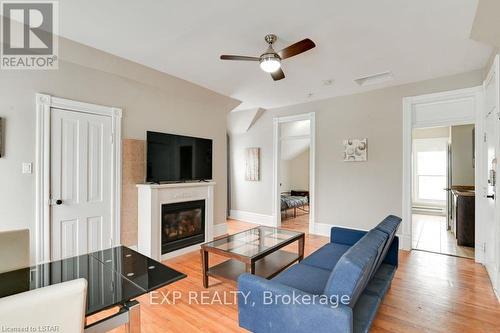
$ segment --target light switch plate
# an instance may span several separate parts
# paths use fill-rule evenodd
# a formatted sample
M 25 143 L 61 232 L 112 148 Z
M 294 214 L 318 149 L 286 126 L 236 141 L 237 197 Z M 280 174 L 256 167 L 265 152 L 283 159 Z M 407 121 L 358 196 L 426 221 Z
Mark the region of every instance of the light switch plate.
M 23 162 L 25 163 L 22 163 L 22 173 L 25 174 L 32 174 L 32 163 L 27 162 Z

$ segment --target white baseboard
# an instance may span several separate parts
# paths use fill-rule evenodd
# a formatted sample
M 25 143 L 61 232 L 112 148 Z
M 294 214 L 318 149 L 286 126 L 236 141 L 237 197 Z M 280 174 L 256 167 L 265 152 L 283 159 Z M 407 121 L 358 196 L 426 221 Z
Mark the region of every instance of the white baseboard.
M 411 235 L 407 235 L 403 234 L 401 235 L 396 235 L 401 238 L 399 239 L 401 240 L 399 246 L 400 249 L 408 251 L 411 251 L 413 247 L 412 242 Z
M 161 261 L 171 259 L 178 256 L 191 252 L 195 251 L 199 251 L 201 249 L 200 244 L 197 244 L 190 246 L 164 254 L 161 255 Z
M 333 224 L 320 223 L 316 222 L 315 225 L 315 230 L 314 234 L 329 237 L 331 236 L 331 228 L 334 227 L 350 229 L 358 230 L 363 231 L 369 231 L 365 229 L 356 228 L 351 226 L 348 226 Z
M 477 242 L 475 244 L 475 260 L 476 262 L 484 265 L 485 263 L 485 254 L 482 247 L 483 243 Z
M 268 215 L 238 210 L 230 210 L 230 216 L 229 218 L 246 222 L 263 225 L 268 226 L 272 226 L 274 225 L 273 221 L 273 217 L 272 215 Z
M 314 230 L 311 230 L 311 233 L 317 235 L 328 237 L 330 237 L 331 231 L 331 227 L 332 229 L 333 225 L 322 223 L 315 223 L 314 226 Z
M 497 272 L 497 281 L 496 285 L 493 285 L 494 292 L 499 302 L 500 302 L 500 295 L 499 291 L 500 285 L 500 274 L 499 276 Z
M 213 236 L 216 237 L 226 234 L 227 234 L 227 223 L 225 222 L 223 223 L 215 224 L 213 227 Z
M 328 237 L 332 236 L 331 235 L 331 228 L 334 227 L 345 228 L 350 229 L 354 229 L 362 231 L 370 231 L 364 229 L 354 228 L 350 226 L 333 225 L 329 224 L 321 223 L 315 223 L 314 230 L 315 228 L 314 232 L 310 232 L 313 234 Z M 411 242 L 405 241 L 405 239 L 409 239 L 410 238 L 403 235 L 397 234 L 396 234 L 400 239 L 399 245 L 399 249 L 404 250 L 411 250 Z M 405 248 L 405 247 L 408 243 L 409 244 L 410 248 Z

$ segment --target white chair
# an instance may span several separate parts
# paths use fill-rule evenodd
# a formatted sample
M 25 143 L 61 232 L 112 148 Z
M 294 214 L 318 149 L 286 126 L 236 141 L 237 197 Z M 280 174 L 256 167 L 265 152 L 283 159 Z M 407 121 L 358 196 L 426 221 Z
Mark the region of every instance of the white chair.
M 30 266 L 30 242 L 29 229 L 24 229 L 20 230 L 0 231 L 0 273 L 14 270 Z
M 2 298 L 0 298 L 0 322 L 3 329 L 10 329 L 9 332 L 20 332 L 20 328 L 36 329 L 36 332 L 64 332 L 73 333 L 84 332 L 87 282 L 85 279 L 78 279 L 45 287 Z M 48 328 L 53 327 L 53 330 L 42 330 L 43 327 Z

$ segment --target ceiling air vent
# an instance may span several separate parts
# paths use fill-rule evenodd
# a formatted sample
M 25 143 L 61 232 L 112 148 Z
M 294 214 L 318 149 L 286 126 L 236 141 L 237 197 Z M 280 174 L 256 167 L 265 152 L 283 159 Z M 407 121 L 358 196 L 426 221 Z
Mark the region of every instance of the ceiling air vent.
M 354 80 L 357 84 L 361 86 L 365 86 L 382 83 L 393 79 L 393 76 L 391 72 L 382 72 L 384 73 L 380 73 L 360 78 Z

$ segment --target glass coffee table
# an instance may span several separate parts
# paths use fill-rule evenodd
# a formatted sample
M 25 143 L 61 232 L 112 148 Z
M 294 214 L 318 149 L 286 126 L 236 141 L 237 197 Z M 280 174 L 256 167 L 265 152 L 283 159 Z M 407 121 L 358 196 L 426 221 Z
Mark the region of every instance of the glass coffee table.
M 268 278 L 272 278 L 295 262 L 300 262 L 304 256 L 304 247 L 305 233 L 263 226 L 260 226 L 255 228 L 221 238 L 205 244 L 201 245 L 201 249 L 203 280 L 203 287 L 208 288 L 208 277 L 211 276 L 220 279 L 234 281 L 243 273 L 246 272 Z M 215 266 L 209 267 L 209 253 L 220 255 L 229 259 Z M 296 253 L 284 250 L 282 248 L 294 242 L 297 242 L 298 248 Z

